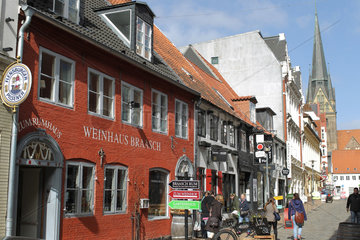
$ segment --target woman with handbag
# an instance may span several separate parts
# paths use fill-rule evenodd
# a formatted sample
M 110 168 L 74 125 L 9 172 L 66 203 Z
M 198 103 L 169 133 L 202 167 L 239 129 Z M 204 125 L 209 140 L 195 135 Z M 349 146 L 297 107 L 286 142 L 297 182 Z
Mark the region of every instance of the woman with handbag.
M 303 203 L 299 197 L 299 193 L 295 193 L 293 198 L 294 199 L 290 201 L 289 206 L 288 217 L 292 219 L 293 223 L 293 228 L 294 240 L 301 240 L 301 234 L 304 223 L 307 219 L 307 216 L 304 207 Z
M 249 222 L 249 217 L 248 217 L 250 209 L 247 201 L 246 198 L 245 194 L 241 194 L 239 207 L 240 211 L 239 223 L 242 223 L 245 219 L 245 222 Z
M 215 198 L 216 199 L 211 202 L 210 207 L 209 218 L 205 227 L 205 230 L 207 230 L 207 237 L 210 238 L 211 238 L 219 231 L 222 219 L 222 209 L 224 200 L 222 195 L 218 194 Z
M 280 216 L 278 212 L 277 206 L 274 198 L 270 198 L 267 202 L 264 208 L 265 212 L 265 216 L 270 226 L 270 229 L 269 229 L 271 232 L 271 227 L 272 225 L 275 237 L 276 240 L 277 240 L 277 221 L 281 220 L 280 219 Z

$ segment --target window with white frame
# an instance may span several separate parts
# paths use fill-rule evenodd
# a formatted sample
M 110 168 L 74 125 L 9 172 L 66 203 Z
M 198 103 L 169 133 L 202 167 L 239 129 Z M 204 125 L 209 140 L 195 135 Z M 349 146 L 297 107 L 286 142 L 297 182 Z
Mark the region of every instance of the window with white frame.
M 104 74 L 92 69 L 89 69 L 88 74 L 88 111 L 94 113 L 108 117 L 113 117 L 114 107 L 114 95 L 115 83 L 114 79 Z
M 344 180 L 344 176 L 340 176 L 340 180 Z
M 241 139 L 241 151 L 246 152 L 247 152 L 247 147 L 246 132 L 243 130 L 241 130 L 240 133 L 241 137 L 240 135 Z
M 181 101 L 176 99 L 175 102 L 175 134 L 177 137 L 186 138 L 188 137 L 188 105 L 185 103 Z
M 356 176 L 352 176 L 352 180 L 356 180 Z
M 350 180 L 350 176 L 346 176 L 346 180 Z
M 152 41 L 152 32 L 151 25 L 150 25 L 141 19 L 142 18 L 137 17 L 137 24 L 136 49 L 136 53 L 141 56 L 148 60 L 150 60 L 152 55 L 151 51 L 152 51 L 151 47 Z
M 234 126 L 230 124 L 228 127 L 229 127 L 229 143 L 231 147 L 235 147 L 235 130 Z
M 75 23 L 78 23 L 79 21 L 79 8 L 80 0 L 53 0 L 53 11 L 57 14 Z
M 250 153 L 254 153 L 254 137 L 255 136 L 251 135 L 249 137 L 249 151 Z M 278 150 L 277 154 L 278 152 L 278 158 L 280 158 L 280 155 Z
M 169 172 L 165 170 L 161 169 L 151 169 L 149 175 L 149 203 L 148 216 L 150 219 L 154 219 L 159 218 L 168 217 L 168 190 Z
M 122 121 L 136 126 L 142 126 L 142 112 L 143 92 L 142 90 L 131 85 L 123 82 L 121 91 L 122 107 L 121 113 L 122 115 Z
M 334 176 L 333 179 L 335 181 L 339 180 L 338 179 L 338 176 Z
M 209 118 L 210 128 L 210 139 L 216 141 L 218 140 L 218 124 L 219 118 L 213 114 L 211 113 Z
M 40 53 L 39 90 L 39 99 L 46 100 L 55 103 L 68 106 L 73 106 L 73 90 L 75 71 L 75 62 L 65 57 L 51 51 L 41 48 Z
M 65 214 L 66 216 L 79 215 L 89 215 L 93 213 L 94 197 L 94 164 L 87 163 L 83 162 L 67 162 L 66 176 L 65 199 L 65 207 L 66 211 Z
M 168 116 L 168 100 L 167 95 L 155 90 L 152 90 L 152 127 L 153 131 L 164 133 L 167 133 L 168 129 L 167 114 Z
M 126 208 L 127 196 L 126 197 L 127 189 L 127 168 L 122 166 L 110 165 L 105 166 L 104 193 L 104 213 L 121 213 L 125 212 Z
M 221 121 L 221 143 L 225 144 L 226 146 L 227 142 L 227 136 L 228 138 L 227 129 L 227 122 L 225 121 Z

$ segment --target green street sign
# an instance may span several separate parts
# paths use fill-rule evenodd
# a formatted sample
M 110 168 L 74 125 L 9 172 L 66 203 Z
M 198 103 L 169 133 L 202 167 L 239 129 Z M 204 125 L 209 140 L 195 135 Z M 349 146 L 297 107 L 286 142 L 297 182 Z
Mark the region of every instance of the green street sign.
M 169 203 L 169 207 L 173 209 L 188 209 L 199 210 L 201 205 L 201 202 L 199 201 L 190 201 L 178 200 L 174 200 Z

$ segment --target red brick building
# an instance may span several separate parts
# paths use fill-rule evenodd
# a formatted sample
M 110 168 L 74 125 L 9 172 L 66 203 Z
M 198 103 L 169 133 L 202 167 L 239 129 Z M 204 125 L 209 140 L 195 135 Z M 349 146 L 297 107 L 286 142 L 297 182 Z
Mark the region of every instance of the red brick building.
M 26 36 L 23 61 L 31 69 L 33 76 L 33 87 L 28 99 L 20 107 L 17 159 L 17 204 L 16 235 L 50 239 L 130 239 L 138 233 L 142 239 L 154 239 L 169 236 L 171 221 L 168 205 L 168 183 L 171 179 L 193 177 L 192 162 L 194 158 L 194 103 L 198 98 L 198 94 L 184 85 L 152 48 L 154 14 L 146 4 L 133 2 L 119 6 L 110 6 L 103 1 L 77 1 L 77 7 L 73 8 L 68 0 L 64 1 L 62 8 L 58 8 L 57 1 L 28 1 L 29 9 L 33 12 Z M 23 12 L 19 18 L 25 18 Z

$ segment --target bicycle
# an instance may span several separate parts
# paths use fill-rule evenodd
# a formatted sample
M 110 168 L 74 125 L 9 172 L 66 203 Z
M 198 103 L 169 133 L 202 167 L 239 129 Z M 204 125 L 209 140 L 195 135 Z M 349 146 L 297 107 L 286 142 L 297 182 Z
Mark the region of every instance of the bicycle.
M 236 240 L 240 238 L 240 235 L 244 233 L 244 232 L 248 232 L 248 236 L 252 236 L 256 234 L 265 235 L 270 234 L 270 232 L 268 224 L 263 215 L 264 214 L 255 213 L 257 214 L 252 215 L 250 219 L 251 219 L 250 222 L 246 223 L 234 223 L 234 218 L 227 219 L 223 221 L 222 226 L 222 227 L 218 233 L 214 235 L 213 240 Z

